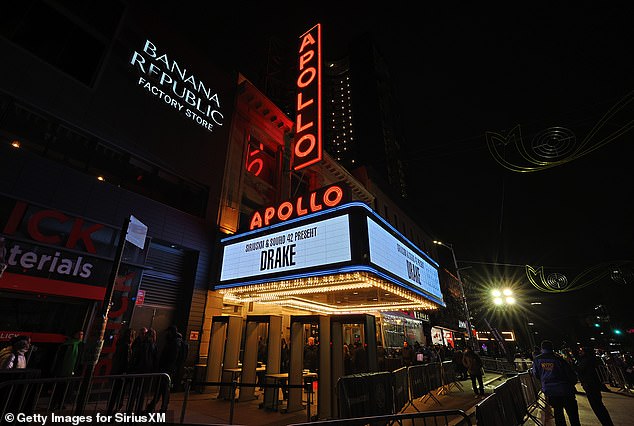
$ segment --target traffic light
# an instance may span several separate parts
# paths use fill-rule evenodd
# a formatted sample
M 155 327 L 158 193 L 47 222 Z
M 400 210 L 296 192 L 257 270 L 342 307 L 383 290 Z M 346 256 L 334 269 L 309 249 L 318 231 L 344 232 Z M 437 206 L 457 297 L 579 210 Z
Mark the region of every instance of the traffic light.
M 622 333 L 623 332 L 619 329 L 613 329 L 613 333 L 617 335 L 621 335 Z
M 596 328 L 600 328 L 601 325 L 598 323 L 594 323 L 594 327 Z

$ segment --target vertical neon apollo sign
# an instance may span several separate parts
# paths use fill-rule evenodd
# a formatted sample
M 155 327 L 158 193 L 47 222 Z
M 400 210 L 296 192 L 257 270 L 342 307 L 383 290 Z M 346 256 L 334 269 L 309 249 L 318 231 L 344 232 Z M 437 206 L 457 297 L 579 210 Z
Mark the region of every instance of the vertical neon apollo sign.
M 322 157 L 322 121 L 321 112 L 322 108 L 321 89 L 322 82 L 321 25 L 317 24 L 300 37 L 298 64 L 297 92 L 295 138 L 295 143 L 293 151 L 292 168 L 296 171 L 321 161 Z

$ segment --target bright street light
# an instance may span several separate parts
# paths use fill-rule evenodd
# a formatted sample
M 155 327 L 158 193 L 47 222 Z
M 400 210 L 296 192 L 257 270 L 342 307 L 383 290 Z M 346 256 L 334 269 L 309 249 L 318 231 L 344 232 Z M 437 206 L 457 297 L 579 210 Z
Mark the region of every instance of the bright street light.
M 513 295 L 512 289 L 508 288 L 501 289 L 493 289 L 491 293 L 493 297 L 493 301 L 494 305 L 498 306 L 515 305 L 517 301 Z M 535 323 L 529 322 L 525 312 L 522 311 L 523 318 L 525 331 L 529 340 L 529 345 L 535 346 L 533 333 L 527 328 Z M 531 302 L 531 305 L 541 304 L 541 302 Z

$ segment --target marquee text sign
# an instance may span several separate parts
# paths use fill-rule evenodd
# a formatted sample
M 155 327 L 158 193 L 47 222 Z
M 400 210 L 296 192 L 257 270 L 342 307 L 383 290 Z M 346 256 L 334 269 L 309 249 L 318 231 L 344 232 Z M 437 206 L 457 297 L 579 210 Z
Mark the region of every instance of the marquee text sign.
M 211 87 L 200 79 L 188 69 L 166 53 L 162 51 L 151 40 L 146 40 L 141 50 L 133 52 L 130 63 L 140 74 L 137 84 L 164 103 L 178 111 L 188 119 L 211 132 L 217 127 L 224 126 L 224 115 L 221 109 L 221 104 L 219 96 Z
M 224 281 L 257 277 L 269 274 L 324 266 L 351 260 L 351 251 L 349 223 L 349 215 L 340 216 L 287 229 L 279 232 L 262 235 L 246 240 L 226 245 L 223 250 L 223 258 L 221 266 L 220 281 Z
M 422 290 L 442 301 L 443 297 L 441 291 L 438 271 L 433 265 L 417 254 L 398 239 L 374 221 L 367 217 L 368 236 L 370 251 L 370 262 L 397 276 L 398 278 L 414 287 Z
M 298 64 L 296 115 L 295 132 L 295 142 L 293 151 L 292 168 L 297 171 L 322 160 L 322 99 L 321 89 L 322 81 L 321 32 L 321 26 L 318 24 L 300 37 Z
M 276 207 L 270 206 L 263 209 L 255 211 L 251 217 L 249 229 L 252 230 L 288 220 L 295 217 L 300 217 L 310 213 L 314 213 L 324 209 L 331 208 L 341 204 L 349 199 L 348 191 L 341 185 L 337 184 L 336 184 L 316 190 L 307 195 L 298 197 L 291 201 L 285 201 L 281 203 Z

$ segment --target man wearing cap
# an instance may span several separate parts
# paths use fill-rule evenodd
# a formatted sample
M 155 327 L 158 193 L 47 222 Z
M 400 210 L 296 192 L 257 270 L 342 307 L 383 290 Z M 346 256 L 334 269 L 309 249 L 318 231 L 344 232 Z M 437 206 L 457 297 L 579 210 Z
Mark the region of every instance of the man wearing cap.
M 541 382 L 542 391 L 546 397 L 548 403 L 552 406 L 554 414 L 556 426 L 566 426 L 566 422 L 564 414 L 564 409 L 568 416 L 571 426 L 580 426 L 579 414 L 577 402 L 575 397 L 577 377 L 571 365 L 559 355 L 554 353 L 553 348 L 553 343 L 547 339 L 541 342 L 541 354 L 535 357 L 533 363 L 532 372 Z

